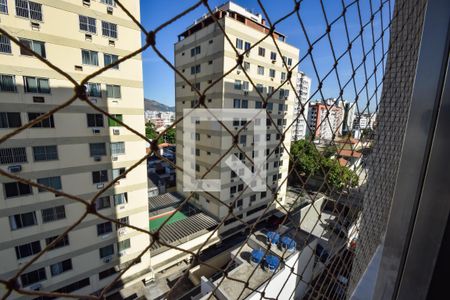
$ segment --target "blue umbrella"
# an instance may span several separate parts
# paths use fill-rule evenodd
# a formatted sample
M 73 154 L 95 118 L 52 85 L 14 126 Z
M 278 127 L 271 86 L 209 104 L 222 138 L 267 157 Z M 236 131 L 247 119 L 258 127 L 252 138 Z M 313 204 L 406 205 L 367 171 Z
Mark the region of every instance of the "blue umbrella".
M 278 257 L 272 255 L 268 255 L 265 257 L 265 261 L 269 270 L 273 272 L 274 271 L 278 268 L 280 261 Z
M 270 230 L 267 234 L 267 238 L 269 243 L 276 244 L 278 243 L 280 236 L 278 233 L 271 231 Z
M 281 242 L 283 247 L 289 249 L 287 250 L 292 250 L 296 247 L 296 243 L 293 239 L 288 236 L 284 236 L 281 238 Z
M 251 261 L 257 264 L 260 263 L 264 255 L 264 252 L 260 249 L 254 249 L 252 252 L 252 254 Z

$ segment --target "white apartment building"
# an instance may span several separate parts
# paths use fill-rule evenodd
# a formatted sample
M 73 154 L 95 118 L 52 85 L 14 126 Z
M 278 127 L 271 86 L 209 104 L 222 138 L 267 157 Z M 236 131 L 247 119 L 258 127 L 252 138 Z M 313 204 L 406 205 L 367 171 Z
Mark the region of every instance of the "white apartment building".
M 377 114 L 375 113 L 364 113 L 360 114 L 357 114 L 354 119 L 354 129 L 364 129 L 368 128 L 372 129 L 375 127 Z
M 82 101 L 76 100 L 73 104 L 7 140 L 0 147 L 0 168 L 16 175 L 88 200 L 111 181 L 145 155 L 145 142 L 112 120 L 95 111 Z M 128 54 L 141 46 L 141 31 L 112 0 L 85 1 L 75 0 L 43 1 L 14 0 L 0 0 L 0 27 L 67 73 L 79 82 L 88 75 Z M 131 263 L 149 243 L 148 235 L 112 223 L 88 214 L 81 223 L 19 276 L 19 285 L 25 289 L 84 294 L 95 293 L 112 282 L 121 270 Z M 0 278 L 9 279 L 28 261 L 79 219 L 86 210 L 86 206 L 63 196 L 17 182 L 6 177 L 0 177 Z M 68 100 L 74 93 L 74 86 L 68 80 L 4 36 L 0 36 L 0 135 L 4 135 Z M 89 100 L 144 134 L 142 63 L 139 55 L 93 78 L 87 85 Z M 141 228 L 148 228 L 147 175 L 145 162 L 106 191 L 96 200 L 96 210 L 104 215 Z M 125 285 L 149 273 L 150 255 L 146 253 L 139 262 L 131 267 L 122 277 Z M 136 18 L 140 17 L 139 0 L 126 1 L 127 7 Z M 14 293 L 8 299 L 26 299 L 30 298 Z M 0 294 L 5 293 L 1 285 Z
M 311 79 L 302 72 L 300 71 L 297 76 L 296 89 L 300 99 L 295 99 L 294 104 L 294 123 L 292 126 L 292 141 L 297 141 L 305 138 L 307 134 L 308 129 L 307 124 L 308 111 L 309 105 L 306 104 L 309 98 L 311 85 Z
M 146 122 L 151 121 L 157 128 L 161 127 L 165 128 L 169 127 L 174 123 L 175 119 L 175 112 L 154 111 L 145 111 L 145 114 L 144 112 Z
M 175 44 L 175 66 L 181 72 L 201 91 L 235 66 L 237 58 L 232 46 L 236 47 L 239 53 L 243 53 L 258 41 L 262 40 L 269 30 L 261 16 L 254 14 L 231 2 L 229 2 L 213 11 L 233 44 L 229 43 L 220 29 L 209 15 L 203 16 L 179 36 L 179 42 Z M 265 39 L 244 56 L 243 66 L 250 76 L 261 93 L 266 97 L 287 78 L 286 64 L 290 69 L 298 62 L 300 50 L 286 43 L 284 34 L 273 32 L 283 55 L 279 54 L 271 38 Z M 234 211 L 237 218 L 228 218 L 220 229 L 221 233 L 242 224 L 236 220 L 253 221 L 260 216 L 273 198 L 272 192 L 286 177 L 288 173 L 289 158 L 285 150 L 278 147 L 267 161 L 267 184 L 272 188 L 262 192 L 252 192 L 249 187 L 236 203 Z M 232 109 L 263 108 L 263 102 L 244 74 L 242 68 L 236 68 L 206 92 L 205 103 L 209 108 L 228 108 Z M 195 141 L 196 155 L 195 167 L 198 174 L 203 174 L 233 145 L 232 136 L 216 122 L 201 122 L 196 125 Z M 224 219 L 229 213 L 228 207 L 217 201 L 215 197 L 226 203 L 231 203 L 243 190 L 245 185 L 231 169 L 218 163 L 204 179 L 221 179 L 221 192 L 211 192 L 211 196 L 203 192 L 196 193 L 194 203 L 208 213 L 218 219 Z M 292 123 L 294 99 L 293 86 L 286 84 L 270 98 L 266 111 L 271 114 L 282 132 L 286 125 Z M 250 130 L 240 132 L 239 143 L 249 157 L 273 151 L 281 139 L 281 135 L 277 133 L 273 125 L 268 122 L 267 141 L 267 149 L 260 149 Z M 180 76 L 176 76 L 176 107 L 177 119 L 182 117 L 183 109 L 194 107 L 198 102 L 198 96 Z M 180 122 L 177 126 L 177 165 L 183 165 L 183 142 L 183 126 Z M 226 125 L 236 132 L 241 128 L 242 120 L 225 121 Z M 282 203 L 285 201 L 286 183 L 283 183 L 275 197 Z M 183 194 L 182 172 L 177 170 L 177 190 Z M 245 156 L 235 148 L 230 152 L 243 162 Z M 289 150 L 291 138 L 291 132 L 286 132 L 284 143 Z M 298 73 L 294 69 L 292 76 L 294 84 Z

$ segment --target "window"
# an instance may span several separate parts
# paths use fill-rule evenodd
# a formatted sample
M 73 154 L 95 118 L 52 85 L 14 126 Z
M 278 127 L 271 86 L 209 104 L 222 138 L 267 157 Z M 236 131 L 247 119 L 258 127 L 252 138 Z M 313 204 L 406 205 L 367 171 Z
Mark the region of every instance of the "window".
M 114 253 L 114 247 L 113 245 L 109 245 L 101 248 L 99 248 L 99 252 L 100 258 L 103 258 L 112 256 Z
M 282 81 L 286 80 L 286 73 L 285 72 L 281 72 L 281 79 Z
M 100 2 L 107 5 L 111 6 L 115 6 L 115 1 L 113 0 L 101 0 Z
M 99 66 L 98 56 L 98 52 L 89 50 L 85 50 L 83 49 L 81 50 L 82 58 L 82 64 L 89 65 Z
M 28 18 L 38 21 L 42 21 L 42 5 L 39 3 L 34 2 L 26 0 L 15 0 L 16 8 L 16 15 L 21 17 Z
M 20 47 L 20 54 L 23 55 L 30 56 L 34 56 L 34 54 L 30 51 L 26 49 L 26 48 L 30 49 L 35 52 L 41 56 L 45 58 L 46 57 L 45 44 L 44 42 L 20 38 L 19 41 L 27 47 L 25 48 Z
M 12 182 L 8 183 L 4 183 L 5 197 L 8 198 L 22 196 L 28 195 L 32 194 L 32 189 L 30 185 L 19 182 Z
M 233 107 L 236 108 L 240 108 L 241 107 L 240 103 L 240 99 L 234 99 L 233 103 Z
M 274 78 L 276 73 L 275 74 L 275 70 L 274 69 L 270 69 L 269 72 L 269 76 L 272 78 Z
M 107 98 L 111 98 L 120 99 L 121 97 L 121 87 L 118 85 L 111 85 L 107 84 L 106 86 L 106 90 Z
M 111 155 L 118 155 L 125 154 L 125 143 L 123 142 L 114 142 L 116 143 L 111 143 Z
M 247 139 L 246 135 L 240 135 L 239 139 L 241 144 L 246 144 Z
M 116 55 L 104 53 L 104 62 L 105 66 L 107 66 L 118 61 L 118 55 Z M 115 65 L 116 66 L 110 67 L 113 69 L 119 69 L 119 64 Z
M 243 81 L 242 89 L 245 91 L 249 91 L 249 82 L 247 81 Z
M 271 134 L 266 134 L 266 141 L 270 141 L 271 139 Z
M 51 275 L 54 276 L 58 275 L 67 271 L 72 270 L 72 264 L 71 259 L 68 259 L 51 265 L 50 266 Z
M 232 186 L 231 188 L 230 186 L 230 194 L 232 194 L 236 193 L 236 186 Z
M 54 207 L 41 210 L 42 218 L 42 219 L 44 223 L 51 222 L 59 220 L 66 218 L 65 209 L 64 205 L 62 205 L 60 206 Z
M 106 144 L 104 143 L 91 143 L 90 145 L 89 143 L 90 155 L 91 157 L 98 156 L 105 156 L 106 154 Z
M 103 114 L 87 114 L 87 127 L 103 127 L 104 125 L 104 123 Z
M 86 86 L 86 91 L 88 96 L 91 97 L 102 97 L 101 86 L 101 84 L 99 83 L 87 83 Z
M 288 58 L 287 61 L 287 65 L 290 66 L 292 65 L 292 58 Z
M 79 15 L 79 27 L 81 31 L 89 32 L 92 33 L 96 34 L 96 19 L 94 18 L 81 15 Z
M 191 49 L 191 57 L 192 57 L 201 53 L 201 47 L 199 46 L 197 46 Z
M 15 230 L 31 226 L 37 225 L 36 213 L 34 211 L 32 212 L 18 214 L 11 216 L 9 216 L 9 221 L 11 230 Z
M 65 235 L 64 237 L 51 247 L 50 246 L 49 250 L 52 250 L 64 247 L 68 245 L 69 245 L 69 239 L 68 235 Z M 60 236 L 53 236 L 45 239 L 46 245 L 47 246 L 50 244 Z
M 241 80 L 235 80 L 234 85 L 234 89 L 241 90 L 242 88 L 242 84 Z
M 52 188 L 56 190 L 60 190 L 62 189 L 61 178 L 60 176 L 53 176 L 55 177 L 39 178 L 37 179 L 37 183 Z M 38 187 L 38 191 L 41 192 L 47 192 L 47 190 L 39 188 Z
M 243 184 L 239 184 L 237 190 L 239 192 L 243 190 Z
M 128 200 L 127 199 L 127 193 L 123 193 L 119 194 L 113 195 L 114 203 L 115 205 L 119 205 L 126 204 Z
M 24 76 L 24 88 L 26 93 L 32 93 L 49 94 L 50 92 L 49 79 L 47 78 L 32 77 Z
M 0 0 L 0 13 L 8 14 L 7 0 Z
M 271 95 L 274 91 L 274 87 L 272 86 L 268 86 L 268 89 L 267 94 Z
M 236 40 L 236 48 L 239 49 L 243 49 L 243 40 L 242 40 L 238 38 Z
M 68 294 L 74 291 L 90 285 L 90 282 L 89 277 L 88 277 L 63 287 L 55 291 L 56 292 L 60 293 L 64 293 Z
M 42 250 L 41 249 L 40 241 L 35 241 L 33 242 L 17 246 L 15 248 L 16 255 L 17 259 L 21 259 L 38 253 Z
M 245 44 L 244 48 L 246 51 L 250 49 L 251 48 L 251 44 L 249 42 L 245 42 Z
M 96 184 L 106 182 L 108 181 L 108 177 L 107 170 L 102 170 L 98 171 L 93 171 L 92 174 L 92 178 L 93 184 Z
M 24 147 L 19 147 L 17 148 L 6 148 L 0 149 L 0 164 L 25 163 L 27 162 L 26 148 Z
M 257 74 L 260 75 L 264 75 L 264 67 L 262 66 L 258 66 L 257 70 Z
M 241 104 L 241 108 L 248 108 L 248 100 L 242 100 Z
M 256 87 L 257 91 L 259 91 L 261 93 L 265 92 L 264 91 L 264 86 L 261 84 L 257 84 Z
M 125 173 L 126 169 L 124 168 L 114 168 L 116 169 L 112 169 L 112 178 L 113 180 Z
M 191 75 L 196 74 L 201 72 L 201 65 L 195 65 L 197 66 L 192 66 L 191 69 Z
M 121 252 L 125 250 L 130 248 L 131 247 L 130 240 L 130 239 L 125 239 L 127 240 L 119 241 L 117 244 L 118 252 Z
M 96 199 L 96 210 L 99 210 L 109 208 L 111 207 L 111 203 L 110 198 L 109 196 L 103 196 L 105 197 L 100 197 Z
M 270 55 L 270 59 L 274 61 L 275 61 L 277 57 L 277 53 L 272 51 Z
M 15 77 L 14 75 L 0 74 L 0 91 L 3 92 L 16 92 L 17 90 L 16 88 Z
M 117 30 L 117 26 L 116 24 L 104 21 L 102 21 L 102 34 L 103 36 L 107 36 L 112 38 L 116 38 L 118 37 Z
M 101 272 L 98 274 L 99 278 L 99 280 L 101 280 L 108 277 L 113 275 L 116 274 L 117 274 L 117 272 L 114 267 Z
M 265 48 L 259 47 L 258 50 L 258 55 L 264 57 L 265 57 Z
M 262 102 L 260 101 L 256 101 L 255 104 L 255 108 L 262 108 Z
M 54 128 L 55 126 L 53 116 L 52 114 L 51 116 L 32 126 L 32 128 Z M 29 121 L 31 121 L 39 117 L 45 113 L 28 113 L 28 117 Z
M 108 125 L 111 127 L 118 127 L 123 125 L 120 124 L 116 121 L 111 118 L 108 118 Z M 122 122 L 123 120 L 123 115 L 121 114 L 112 114 L 113 117 Z
M 41 268 L 30 272 L 25 273 L 20 276 L 22 285 L 23 287 L 31 285 L 40 281 L 46 280 L 47 279 L 46 277 L 45 268 Z
M 57 146 L 55 145 L 50 145 L 46 146 L 38 146 L 32 147 L 33 151 L 34 161 L 45 161 L 58 160 L 58 155 Z
M 244 62 L 243 65 L 244 65 L 244 69 L 248 71 L 250 68 L 250 63 L 248 62 Z
M 9 38 L 7 36 L 3 35 L 0 34 L 0 53 L 12 53 L 11 43 Z M 1 7 L 1 0 L 0 1 L 0 9 Z
M 112 232 L 112 223 L 108 221 L 103 223 L 97 224 L 97 235 L 99 236 L 107 234 Z
M 126 227 L 125 225 L 122 225 L 125 224 L 129 225 L 129 217 L 127 216 L 122 218 L 117 219 L 117 221 L 124 224 L 118 224 L 116 222 L 116 228 L 117 230 L 121 228 Z

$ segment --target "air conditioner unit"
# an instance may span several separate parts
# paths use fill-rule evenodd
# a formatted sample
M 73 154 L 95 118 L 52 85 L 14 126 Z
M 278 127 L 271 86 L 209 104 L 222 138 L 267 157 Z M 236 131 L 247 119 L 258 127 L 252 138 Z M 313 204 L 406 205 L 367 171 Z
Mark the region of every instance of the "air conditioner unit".
M 104 263 L 108 263 L 111 262 L 112 258 L 111 256 L 107 256 L 109 257 L 104 257 L 103 260 Z
M 276 62 L 276 60 L 272 60 L 272 64 L 275 64 Z
M 120 135 L 120 130 L 118 129 L 113 129 L 113 134 L 116 135 Z
M 100 183 L 96 185 L 97 189 L 102 189 L 104 186 L 104 184 L 102 183 Z
M 117 161 L 118 159 L 118 157 L 116 156 L 112 156 L 112 161 Z
M 98 162 L 101 161 L 101 156 L 94 156 L 94 161 Z
M 288 100 L 288 96 L 284 96 L 284 100 Z
M 126 251 L 122 251 L 118 253 L 119 258 L 120 257 L 125 255 L 128 253 Z
M 108 14 L 112 14 L 113 12 L 113 7 L 109 6 L 107 8 L 107 12 Z
M 92 130 L 93 134 L 99 134 L 100 133 L 100 129 L 96 128 L 93 128 Z
M 124 227 L 122 228 L 121 228 L 118 230 L 117 231 L 118 235 L 121 236 L 125 234 L 126 234 L 127 230 L 126 229 L 128 228 Z
M 13 166 L 9 166 L 8 169 L 11 173 L 17 173 L 21 171 L 22 170 L 22 166 L 20 165 L 15 165 Z
M 237 74 L 240 74 L 242 72 L 239 70 L 237 70 Z
M 42 284 L 38 283 L 36 284 L 34 284 L 29 287 L 29 289 L 36 291 L 38 291 L 42 289 Z

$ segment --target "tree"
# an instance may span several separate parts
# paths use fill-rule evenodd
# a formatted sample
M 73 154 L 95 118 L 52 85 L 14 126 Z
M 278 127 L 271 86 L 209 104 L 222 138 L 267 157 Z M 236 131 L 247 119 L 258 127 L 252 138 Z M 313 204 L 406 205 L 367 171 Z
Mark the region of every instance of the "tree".
M 158 135 L 158 133 L 156 131 L 155 123 L 154 125 L 152 122 L 148 121 L 145 125 L 145 129 L 146 137 L 151 140 L 155 139 Z
M 322 157 L 315 147 L 311 142 L 304 140 L 294 142 L 291 146 L 291 153 L 294 158 L 294 167 L 301 176 L 306 176 L 313 175 L 319 171 L 320 167 L 320 161 Z
M 158 139 L 158 144 L 165 142 L 172 144 L 176 143 L 176 129 L 174 128 L 169 128 L 165 133 L 163 136 Z M 156 130 L 156 128 L 154 124 L 149 121 L 145 124 L 146 128 L 146 137 L 149 139 L 153 140 L 158 137 L 159 133 Z
M 301 140 L 293 143 L 291 146 L 291 153 L 295 162 L 294 167 L 302 177 L 315 176 L 325 178 L 327 184 L 330 189 L 341 190 L 357 186 L 358 182 L 358 177 L 356 173 L 345 166 L 341 166 L 336 159 L 323 156 L 318 151 L 313 143 L 305 140 Z

